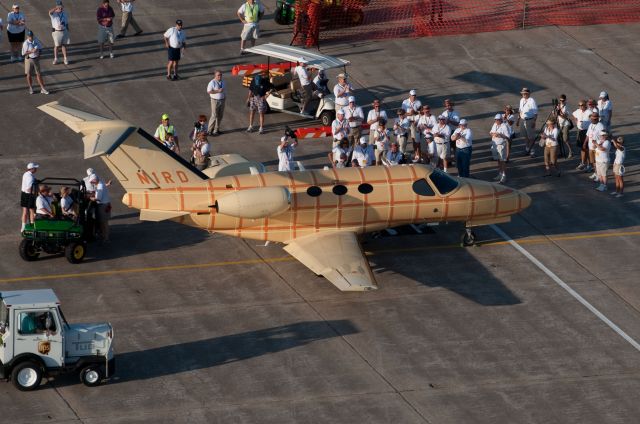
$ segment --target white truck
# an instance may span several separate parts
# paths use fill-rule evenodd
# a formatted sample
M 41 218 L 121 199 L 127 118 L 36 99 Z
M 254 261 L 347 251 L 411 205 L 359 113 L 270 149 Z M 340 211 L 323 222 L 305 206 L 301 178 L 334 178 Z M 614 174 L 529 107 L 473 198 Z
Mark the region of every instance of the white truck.
M 0 378 L 10 379 L 17 388 L 22 391 L 33 390 L 39 386 L 42 378 L 64 373 L 78 372 L 82 383 L 88 386 L 97 386 L 105 379 L 111 377 L 115 371 L 115 361 L 113 349 L 113 329 L 110 323 L 78 324 L 69 324 L 62 313 L 59 300 L 51 288 L 38 290 L 4 291 L 0 292 Z

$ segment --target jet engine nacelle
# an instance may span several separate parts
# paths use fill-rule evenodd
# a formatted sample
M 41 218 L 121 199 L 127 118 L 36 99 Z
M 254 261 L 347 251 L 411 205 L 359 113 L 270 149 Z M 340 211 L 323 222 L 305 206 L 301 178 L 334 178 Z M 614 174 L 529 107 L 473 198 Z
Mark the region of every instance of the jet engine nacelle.
M 290 193 L 287 188 L 280 186 L 274 187 L 266 187 L 249 189 L 237 191 L 223 196 L 216 201 L 214 207 L 218 213 L 234 217 L 254 219 L 264 218 L 280 214 L 289 209 L 290 205 Z

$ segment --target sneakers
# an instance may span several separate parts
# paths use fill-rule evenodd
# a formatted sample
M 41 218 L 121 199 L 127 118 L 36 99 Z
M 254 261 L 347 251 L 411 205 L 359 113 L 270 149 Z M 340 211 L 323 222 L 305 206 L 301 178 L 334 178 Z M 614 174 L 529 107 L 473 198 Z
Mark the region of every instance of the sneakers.
M 551 176 L 551 173 L 549 169 L 547 169 L 545 170 L 545 174 L 544 176 L 546 177 Z
M 41 94 L 47 95 L 50 94 L 48 90 L 47 92 L 47 90 L 43 88 L 42 90 L 41 88 Z
M 249 126 L 246 130 L 246 132 L 250 133 L 254 131 L 253 127 L 251 126 Z
M 601 192 L 605 192 L 607 188 L 606 189 L 606 185 L 602 184 L 601 184 L 595 188 L 597 191 Z
M 99 59 L 104 59 L 104 55 L 102 53 L 99 57 Z
M 52 62 L 53 65 L 57 65 L 58 63 L 58 59 L 56 58 L 54 58 Z
M 259 129 L 259 134 L 264 134 L 265 132 L 261 126 Z
M 618 193 L 614 196 L 617 198 L 619 198 L 623 197 L 623 193 Z
M 585 165 L 584 163 L 580 163 L 576 168 L 578 170 L 583 170 L 585 169 Z
M 594 173 L 588 177 L 590 179 L 594 181 L 597 181 L 598 178 L 596 173 Z
M 245 55 L 246 53 L 244 49 L 240 49 L 240 55 Z
M 114 58 L 114 54 L 113 53 L 109 53 L 111 54 L 109 55 L 112 60 Z
M 618 194 L 618 193 L 617 191 L 613 191 L 609 193 L 611 196 L 614 196 Z
M 64 65 L 69 65 L 69 61 L 66 59 L 64 59 Z
M 587 173 L 592 172 L 594 171 L 592 165 L 587 165 L 584 170 Z
M 530 156 L 531 158 L 535 158 L 535 156 L 536 156 L 534 151 L 532 150 L 531 149 Z
M 176 74 L 175 73 L 172 77 L 172 80 L 175 81 L 179 80 L 181 78 Z
M 507 179 L 506 180 L 506 175 L 503 174 L 498 182 L 500 184 L 502 184 L 506 183 Z
M 493 179 L 494 181 L 498 181 L 502 178 L 502 174 L 500 173 L 495 177 Z
M 566 158 L 568 160 L 570 160 L 573 156 L 572 152 L 569 152 Z
M 14 56 L 11 56 L 10 61 L 12 63 L 13 63 L 18 59 Z
M 29 94 L 34 94 L 34 92 L 33 88 L 30 87 L 29 90 Z

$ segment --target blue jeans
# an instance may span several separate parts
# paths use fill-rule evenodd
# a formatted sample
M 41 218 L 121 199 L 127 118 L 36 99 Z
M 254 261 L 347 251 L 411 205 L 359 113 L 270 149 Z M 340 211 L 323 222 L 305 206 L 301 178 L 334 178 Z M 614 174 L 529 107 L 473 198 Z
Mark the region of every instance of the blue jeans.
M 470 162 L 471 158 L 472 151 L 472 147 L 468 147 L 460 149 L 456 149 L 456 159 L 459 177 L 469 177 Z

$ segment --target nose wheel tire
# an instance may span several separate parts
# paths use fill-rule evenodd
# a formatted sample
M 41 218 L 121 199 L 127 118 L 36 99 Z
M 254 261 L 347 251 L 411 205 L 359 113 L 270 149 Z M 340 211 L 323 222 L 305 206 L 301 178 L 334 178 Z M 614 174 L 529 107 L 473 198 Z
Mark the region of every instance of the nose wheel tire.
M 38 365 L 29 361 L 20 364 L 15 367 L 12 372 L 12 381 L 16 388 L 21 391 L 30 391 L 36 389 L 39 385 L 42 378 L 42 370 Z
M 476 234 L 470 229 L 465 229 L 462 234 L 461 238 L 461 242 L 462 246 L 467 247 L 472 246 L 476 244 Z
M 98 386 L 101 382 L 103 380 L 104 376 L 100 367 L 96 365 L 86 366 L 81 372 L 80 375 L 81 382 L 86 386 L 91 387 Z

